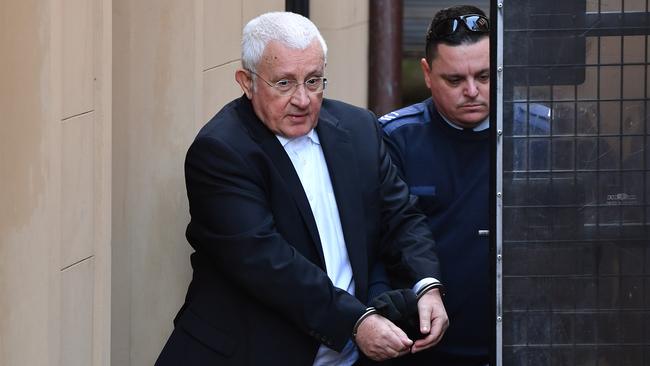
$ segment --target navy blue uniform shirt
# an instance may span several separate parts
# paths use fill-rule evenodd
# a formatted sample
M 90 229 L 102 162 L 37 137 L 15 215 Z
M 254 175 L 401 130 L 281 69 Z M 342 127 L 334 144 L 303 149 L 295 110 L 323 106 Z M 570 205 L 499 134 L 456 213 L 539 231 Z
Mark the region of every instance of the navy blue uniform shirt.
M 435 239 L 442 270 L 442 278 L 446 291 L 444 301 L 450 321 L 450 325 L 440 344 L 428 351 L 413 356 L 429 360 L 452 358 L 461 358 L 487 360 L 490 335 L 489 274 L 489 237 L 477 235 L 479 230 L 488 229 L 489 195 L 489 129 L 481 131 L 455 128 L 445 121 L 435 109 L 430 98 L 422 102 L 390 113 L 380 118 L 393 161 L 410 188 L 411 194 L 417 195 L 419 208 L 426 214 Z

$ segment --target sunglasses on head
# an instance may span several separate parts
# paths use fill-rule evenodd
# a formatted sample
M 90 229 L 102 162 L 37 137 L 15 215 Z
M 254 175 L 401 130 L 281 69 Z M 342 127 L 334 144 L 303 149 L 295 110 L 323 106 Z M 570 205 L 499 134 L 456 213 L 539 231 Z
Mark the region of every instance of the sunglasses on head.
M 440 38 L 441 37 L 445 37 L 455 33 L 462 24 L 468 31 L 483 33 L 489 32 L 489 20 L 484 16 L 476 14 L 469 14 L 456 17 L 448 18 L 435 23 L 431 31 L 433 36 Z

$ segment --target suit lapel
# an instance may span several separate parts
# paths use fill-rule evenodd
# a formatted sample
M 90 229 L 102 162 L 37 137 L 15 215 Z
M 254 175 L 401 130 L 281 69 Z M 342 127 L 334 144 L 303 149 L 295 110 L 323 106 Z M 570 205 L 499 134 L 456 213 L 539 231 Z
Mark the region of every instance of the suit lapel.
M 273 163 L 278 171 L 280 176 L 284 181 L 287 189 L 298 209 L 300 213 L 318 252 L 322 268 L 325 269 L 325 262 L 321 243 L 314 217 L 305 193 L 299 178 L 288 155 L 277 138 L 257 117 L 254 113 L 248 99 L 244 96 L 240 112 L 241 118 L 249 131 L 253 139 L 257 141 Z
M 364 227 L 364 209 L 362 201 L 362 194 L 357 183 L 359 179 L 352 143 L 349 133 L 340 127 L 336 118 L 330 115 L 325 109 L 321 109 L 320 119 L 316 128 L 327 164 L 336 200 L 347 250 L 355 281 L 355 295 L 362 300 L 367 298 L 368 271 L 367 254 L 365 231 L 359 229 Z M 325 264 L 322 246 L 313 214 L 299 178 L 288 155 L 276 137 L 255 115 L 249 101 L 243 95 L 240 110 L 241 118 L 251 135 L 274 163 L 299 211 L 316 247 L 324 270 Z
M 365 299 L 367 295 L 368 272 L 366 240 L 363 221 L 364 215 L 364 210 L 362 202 L 362 193 L 359 188 L 359 176 L 351 139 L 349 133 L 340 127 L 337 120 L 322 108 L 320 120 L 316 128 L 327 164 L 336 200 L 348 254 L 353 272 L 356 287 L 355 292 L 358 298 Z

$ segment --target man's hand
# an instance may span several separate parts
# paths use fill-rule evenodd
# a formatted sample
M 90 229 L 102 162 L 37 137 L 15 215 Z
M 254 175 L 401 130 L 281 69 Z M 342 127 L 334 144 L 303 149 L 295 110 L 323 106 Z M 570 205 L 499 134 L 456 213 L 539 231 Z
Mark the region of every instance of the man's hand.
M 367 356 L 373 360 L 377 361 L 381 361 L 407 354 L 414 342 L 409 339 L 403 331 L 387 319 L 377 314 L 372 314 L 362 321 L 357 330 L 355 341 L 360 350 Z
M 415 353 L 431 347 L 437 344 L 441 339 L 449 325 L 449 321 L 441 297 L 439 289 L 434 288 L 422 295 L 418 302 L 418 309 L 420 324 L 420 330 L 422 334 L 429 334 L 424 338 L 417 340 L 413 345 L 410 352 Z
M 370 301 L 368 305 L 373 308 L 381 315 L 389 320 L 398 327 L 404 331 L 411 340 L 416 340 L 424 337 L 420 332 L 418 309 L 417 304 L 418 300 L 415 293 L 410 289 L 398 289 L 384 292 Z

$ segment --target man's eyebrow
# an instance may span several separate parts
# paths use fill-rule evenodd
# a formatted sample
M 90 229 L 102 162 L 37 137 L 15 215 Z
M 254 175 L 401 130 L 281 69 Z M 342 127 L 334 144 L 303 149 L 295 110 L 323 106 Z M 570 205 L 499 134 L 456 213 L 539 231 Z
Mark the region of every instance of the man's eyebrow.
M 289 79 L 296 79 L 296 75 L 292 72 L 291 71 L 287 71 L 285 72 L 280 72 L 275 76 L 276 80 Z M 320 68 L 310 71 L 305 74 L 305 78 L 308 78 L 314 76 L 312 75 L 317 75 L 321 76 L 324 75 L 324 69 Z
M 441 73 L 440 76 L 444 78 L 465 78 L 469 75 L 468 74 L 460 73 Z M 479 70 L 473 74 L 471 74 L 472 76 L 487 73 L 491 72 L 490 71 L 489 67 L 484 69 Z

